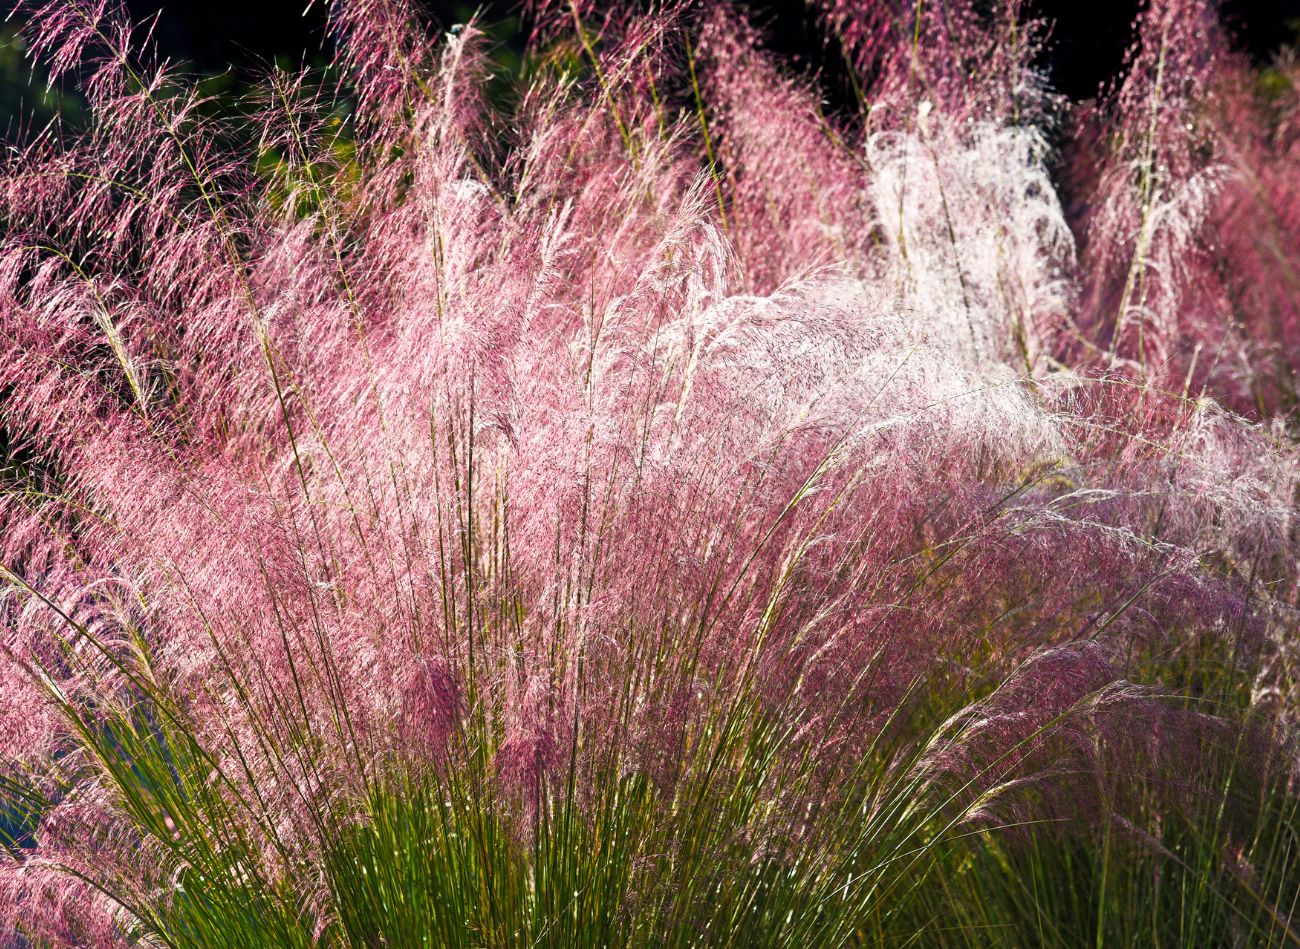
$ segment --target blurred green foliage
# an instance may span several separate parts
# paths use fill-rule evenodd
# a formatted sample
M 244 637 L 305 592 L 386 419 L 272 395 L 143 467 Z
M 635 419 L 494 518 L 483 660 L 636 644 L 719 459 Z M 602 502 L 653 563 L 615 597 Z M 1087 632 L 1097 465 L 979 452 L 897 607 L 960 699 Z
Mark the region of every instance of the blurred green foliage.
M 0 119 L 9 143 L 22 136 L 20 130 L 26 127 L 39 129 L 55 119 L 78 123 L 82 115 L 82 103 L 79 96 L 63 88 L 49 85 L 44 72 L 34 65 L 27 53 L 25 41 L 12 24 L 5 24 L 0 30 Z

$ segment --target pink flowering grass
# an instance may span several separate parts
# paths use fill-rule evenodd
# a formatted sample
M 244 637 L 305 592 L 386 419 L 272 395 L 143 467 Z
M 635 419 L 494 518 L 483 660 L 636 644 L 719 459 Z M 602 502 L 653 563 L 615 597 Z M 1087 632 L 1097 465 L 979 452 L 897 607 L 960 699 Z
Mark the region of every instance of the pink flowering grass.
M 1128 73 L 1089 110 L 1069 111 L 1031 66 L 1045 28 L 1011 3 L 824 3 L 817 7 L 862 89 L 859 113 L 827 115 L 814 81 L 776 59 L 740 8 L 537 3 L 526 68 L 503 101 L 487 37 L 475 23 L 438 33 L 402 0 L 355 0 L 330 7 L 341 56 L 329 76 L 271 74 L 237 117 L 212 108 L 106 0 L 48 0 L 19 9 L 31 48 L 53 78 L 79 82 L 90 121 L 81 132 L 51 126 L 10 151 L 0 171 L 0 425 L 7 455 L 0 501 L 0 732 L 4 938 L 20 945 L 753 945 L 1296 942 L 1297 557 L 1295 83 L 1260 94 L 1200 0 L 1155 0 L 1139 19 Z M 1063 211 L 1047 138 L 1063 122 L 1074 132 L 1061 163 L 1079 220 Z

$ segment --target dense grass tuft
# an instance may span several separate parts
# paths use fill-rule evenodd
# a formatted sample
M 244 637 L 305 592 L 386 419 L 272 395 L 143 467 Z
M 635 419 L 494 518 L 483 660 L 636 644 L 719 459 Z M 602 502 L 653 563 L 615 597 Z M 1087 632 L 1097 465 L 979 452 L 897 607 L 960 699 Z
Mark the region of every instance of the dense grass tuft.
M 21 946 L 775 946 L 1282 945 L 1300 942 L 1296 744 L 1297 563 L 1300 106 L 1292 61 L 1255 83 L 1202 0 L 1154 0 L 1139 18 L 1126 77 L 1085 110 L 1054 95 L 1030 64 L 1047 27 L 1010 3 L 817 3 L 861 95 L 857 112 L 826 115 L 814 80 L 774 57 L 738 7 L 533 3 L 529 54 L 505 77 L 478 22 L 438 33 L 402 0 L 334 2 L 340 61 L 324 75 L 274 73 L 237 109 L 214 108 L 108 2 L 45 0 L 20 6 L 28 46 L 52 76 L 80 86 L 86 125 L 32 133 L 0 165 L 0 941 Z

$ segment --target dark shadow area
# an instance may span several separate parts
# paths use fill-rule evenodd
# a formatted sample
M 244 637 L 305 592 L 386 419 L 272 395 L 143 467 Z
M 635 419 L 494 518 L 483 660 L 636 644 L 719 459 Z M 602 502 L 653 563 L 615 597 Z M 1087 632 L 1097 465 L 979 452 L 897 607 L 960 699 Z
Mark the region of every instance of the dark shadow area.
M 229 73 L 229 85 L 237 86 L 275 61 L 286 67 L 327 64 L 333 56 L 325 0 L 227 0 L 222 4 L 174 0 L 127 0 L 126 6 L 136 22 L 152 21 L 157 51 L 161 57 L 195 72 L 209 75 Z M 1124 52 L 1130 40 L 1132 22 L 1140 7 L 1139 0 L 1029 0 L 1029 8 L 1052 23 L 1041 62 L 1055 88 L 1075 101 L 1090 98 L 1122 69 Z M 851 86 L 839 50 L 827 46 L 814 13 L 800 0 L 754 0 L 743 5 L 768 38 L 769 46 L 795 66 L 820 77 L 831 108 L 851 106 Z M 1234 42 L 1256 62 L 1265 66 L 1282 47 L 1295 44 L 1300 33 L 1300 0 L 1228 0 L 1219 6 Z M 56 112 L 75 112 L 75 102 L 30 81 L 32 73 L 9 23 L 0 37 L 0 126 L 10 126 L 20 117 L 28 123 L 43 124 Z M 479 4 L 428 0 L 420 5 L 433 23 L 444 27 L 470 18 L 477 9 L 489 23 L 508 18 L 516 5 L 499 1 Z M 520 30 L 498 32 L 517 53 L 524 39 Z M 0 8 L 9 14 L 14 0 L 0 0 Z

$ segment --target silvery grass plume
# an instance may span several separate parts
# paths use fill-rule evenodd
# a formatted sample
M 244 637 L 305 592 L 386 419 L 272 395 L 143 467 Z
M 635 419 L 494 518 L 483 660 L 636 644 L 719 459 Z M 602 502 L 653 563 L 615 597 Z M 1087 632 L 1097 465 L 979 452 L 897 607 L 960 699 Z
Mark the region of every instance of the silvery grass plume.
M 7 849 L 0 900 L 18 945 L 897 944 L 929 924 L 909 907 L 951 842 L 973 834 L 1121 835 L 1132 846 L 1211 799 L 1233 880 L 1265 878 L 1253 846 L 1249 787 L 1289 786 L 1297 598 L 1296 455 L 1285 293 L 1256 286 L 1221 312 L 1201 290 L 1220 257 L 1235 280 L 1290 272 L 1291 244 L 1258 236 L 1242 204 L 1295 186 L 1281 167 L 1296 100 L 1257 112 L 1240 78 L 1173 35 L 1213 16 L 1204 4 L 1157 0 L 1142 17 L 1131 73 L 1102 110 L 1116 128 L 1080 254 L 1048 168 L 1047 133 L 1062 107 L 1030 65 L 1043 29 L 1016 4 L 825 4 L 821 15 L 861 79 L 861 113 L 828 116 L 813 79 L 789 71 L 738 8 L 537 3 L 529 65 L 506 107 L 485 93 L 495 65 L 479 23 L 439 33 L 401 0 L 333 3 L 339 62 L 327 77 L 271 72 L 239 120 L 218 118 L 111 2 L 52 0 L 19 8 L 32 49 L 53 76 L 79 82 L 91 118 L 84 131 L 50 127 L 7 158 L 0 179 L 0 419 L 7 455 L 0 512 L 0 728 Z M 1199 147 L 1210 89 L 1256 119 L 1234 156 Z M 1288 927 L 1289 904 L 1259 883 L 1250 924 Z M 1222 236 L 1210 255 L 1189 250 L 1202 225 Z M 1243 391 L 1260 391 L 1253 420 L 1233 412 Z

